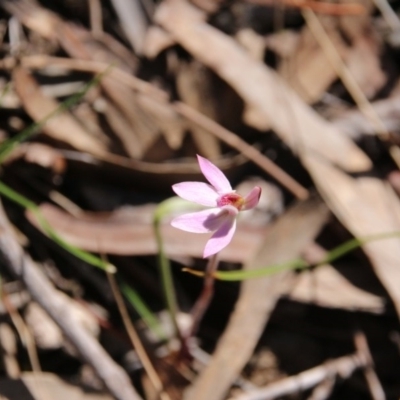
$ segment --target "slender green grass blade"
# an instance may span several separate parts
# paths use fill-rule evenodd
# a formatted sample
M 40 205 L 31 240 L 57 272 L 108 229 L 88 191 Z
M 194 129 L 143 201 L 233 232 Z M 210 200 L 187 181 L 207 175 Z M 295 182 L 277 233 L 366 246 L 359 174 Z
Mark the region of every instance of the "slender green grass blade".
M 259 278 L 272 275 L 288 269 L 302 269 L 314 267 L 333 262 L 354 250 L 369 242 L 397 237 L 400 237 L 400 231 L 391 232 L 367 236 L 359 238 L 354 238 L 340 245 L 329 251 L 323 259 L 317 263 L 312 265 L 301 259 L 297 259 L 276 265 L 272 265 L 265 267 L 261 267 L 257 269 L 249 271 L 242 270 L 234 271 L 216 271 L 214 275 L 216 279 L 231 281 L 241 281 L 243 280 Z M 191 273 L 197 276 L 203 276 L 203 272 L 196 271 L 185 267 L 184 271 Z
M 32 211 L 35 215 L 44 232 L 55 242 L 63 248 L 80 259 L 91 265 L 115 274 L 115 266 L 102 260 L 98 257 L 80 249 L 68 243 L 64 240 L 53 230 L 48 222 L 44 217 L 35 203 L 18 193 L 8 186 L 4 182 L 0 181 L 0 194 L 6 197 L 10 200 L 26 209 Z
M 143 321 L 152 332 L 156 335 L 159 340 L 165 340 L 167 339 L 166 335 L 161 326 L 157 318 L 149 308 L 139 294 L 130 286 L 123 282 L 120 285 L 120 287 L 122 292 L 126 298 L 139 314 Z
M 188 202 L 178 197 L 172 197 L 160 203 L 155 210 L 153 217 L 153 224 L 158 250 L 158 259 L 160 272 L 167 309 L 170 315 L 171 320 L 174 326 L 175 336 L 179 336 L 179 329 L 176 317 L 177 315 L 178 309 L 170 262 L 165 253 L 160 227 L 161 222 L 163 218 L 177 212 L 186 211 L 190 209 L 197 209 L 199 206 L 193 206 L 193 203 Z
M 90 81 L 79 91 L 62 102 L 59 106 L 40 121 L 32 124 L 11 138 L 3 142 L 0 146 L 0 163 L 4 162 L 7 156 L 22 142 L 30 138 L 40 131 L 49 120 L 60 113 L 70 108 L 79 102 L 91 88 L 98 85 L 105 74 L 110 70 L 111 66 L 103 72 L 97 75 Z

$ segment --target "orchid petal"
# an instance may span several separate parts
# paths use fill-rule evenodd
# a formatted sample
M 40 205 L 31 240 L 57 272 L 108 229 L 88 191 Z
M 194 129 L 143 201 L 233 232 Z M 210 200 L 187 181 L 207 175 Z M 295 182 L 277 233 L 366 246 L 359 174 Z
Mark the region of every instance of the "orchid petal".
M 256 207 L 259 202 L 259 201 L 261 194 L 261 187 L 257 186 L 256 185 L 244 199 L 244 203 L 243 210 L 248 210 L 253 208 Z
M 184 182 L 173 185 L 172 188 L 177 195 L 186 200 L 190 201 L 206 206 L 210 206 L 215 207 L 217 204 L 218 193 L 214 189 L 213 187 L 206 183 L 202 182 Z
M 192 213 L 184 214 L 175 218 L 171 221 L 171 225 L 176 228 L 189 232 L 198 233 L 207 233 L 216 231 L 225 221 L 227 215 L 229 215 L 226 211 L 222 211 L 218 208 L 214 208 Z
M 227 193 L 232 191 L 231 185 L 226 177 L 222 171 L 212 163 L 208 160 L 198 155 L 197 156 L 199 165 L 201 170 L 203 174 L 210 183 L 216 190 L 219 193 Z
M 230 216 L 236 217 L 239 212 L 239 210 L 235 207 L 231 205 L 227 205 L 220 207 L 220 210 L 222 210 L 221 215 L 224 212 L 228 214 L 230 214 Z
M 230 214 L 225 214 L 225 219 L 221 226 L 217 230 L 208 241 L 206 245 L 203 253 L 203 257 L 205 258 L 215 254 L 219 252 L 228 245 L 231 241 L 236 229 L 236 217 Z

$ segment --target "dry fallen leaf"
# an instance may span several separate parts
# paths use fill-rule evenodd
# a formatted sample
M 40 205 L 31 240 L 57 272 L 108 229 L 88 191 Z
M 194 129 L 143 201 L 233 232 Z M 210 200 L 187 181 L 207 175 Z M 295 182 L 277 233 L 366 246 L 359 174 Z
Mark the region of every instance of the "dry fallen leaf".
M 356 237 L 364 237 L 369 235 L 395 232 L 400 230 L 400 204 L 399 200 L 392 191 L 387 183 L 378 178 L 372 177 L 365 177 L 353 178 L 323 159 L 308 154 L 303 157 L 303 162 L 312 176 L 317 187 L 331 209 L 345 227 Z M 397 311 L 400 316 L 400 289 L 398 283 L 400 279 L 400 270 L 397 263 L 400 258 L 400 238 L 390 238 L 366 243 L 363 247 L 371 262 L 377 275 L 385 287 L 394 303 Z
M 332 83 L 338 78 L 335 70 L 330 63 L 322 49 L 307 26 L 304 26 L 302 30 L 297 42 L 296 50 L 288 57 L 283 58 L 279 66 L 278 71 L 292 89 L 306 102 L 311 104 L 317 102 Z M 344 42 L 332 20 L 326 17 L 320 21 L 325 28 L 330 38 L 341 56 L 344 57 L 348 51 Z
M 356 287 L 348 281 L 330 265 L 322 265 L 311 271 L 306 271 L 300 274 L 288 292 L 289 297 L 294 300 L 318 305 L 322 307 L 346 309 L 349 310 L 363 310 L 378 313 L 382 313 L 385 307 L 385 303 L 382 298 L 367 292 Z
M 171 46 L 175 44 L 175 42 L 171 35 L 169 34 L 163 29 L 157 26 L 150 26 L 146 34 L 144 42 L 144 49 L 143 51 L 145 56 L 150 59 L 154 59 L 160 52 Z
M 112 400 L 110 395 L 102 393 L 94 393 L 86 392 L 85 389 L 71 384 L 61 379 L 55 374 L 43 372 L 24 372 L 19 380 L 4 379 L 0 380 L 0 394 L 5 396 L 9 399 L 28 400 L 42 400 L 46 399 L 69 400 Z
M 183 101 L 190 106 L 213 120 L 216 118 L 216 109 L 212 94 L 212 85 L 210 76 L 202 65 L 195 61 L 188 63 L 181 63 L 178 71 L 177 80 L 177 89 L 180 96 Z M 218 159 L 221 155 L 220 145 L 217 138 L 209 132 L 194 124 L 190 124 L 191 133 L 198 149 L 200 154 L 209 159 Z
M 235 89 L 245 102 L 252 115 L 257 117 L 257 122 L 252 124 L 262 129 L 270 126 L 295 153 L 304 148 L 321 155 L 349 171 L 363 171 L 371 168 L 371 163 L 367 156 L 354 144 L 345 138 L 339 130 L 323 119 L 300 99 L 282 80 L 276 73 L 262 63 L 256 61 L 251 57 L 230 37 L 205 22 L 203 13 L 184 0 L 165 0 L 158 8 L 155 15 L 155 21 L 165 29 L 187 50 L 198 60 L 213 70 L 223 79 Z M 330 151 L 334 148 L 335 152 Z
M 103 156 L 106 152 L 106 147 L 98 140 L 93 137 L 72 117 L 68 111 L 63 112 L 49 119 L 43 127 L 43 131 L 54 139 L 67 143 L 77 150 L 83 151 L 98 156 Z M 15 88 L 23 106 L 27 112 L 35 122 L 39 122 L 56 110 L 59 104 L 56 100 L 47 97 L 42 94 L 39 86 L 29 71 L 22 67 L 16 67 L 13 73 L 13 80 Z
M 109 213 L 82 213 L 78 216 L 72 216 L 51 204 L 44 204 L 39 207 L 43 215 L 57 233 L 69 243 L 84 250 L 108 254 L 125 255 L 148 255 L 158 253 L 153 229 L 152 218 L 155 206 L 149 205 L 138 207 L 128 207 Z M 267 228 L 251 226 L 243 221 L 238 228 L 230 246 L 221 252 L 221 260 L 236 262 L 244 262 L 251 256 L 259 245 Z M 165 223 L 162 228 L 162 232 L 166 254 L 171 257 L 186 255 L 201 258 L 205 244 L 207 240 L 207 235 L 190 235 Z M 28 211 L 27 215 L 30 222 L 40 229 L 39 225 L 34 214 Z
M 346 59 L 346 64 L 350 72 L 361 89 L 367 98 L 373 98 L 385 84 L 387 79 L 386 74 L 382 69 L 381 62 L 381 55 L 384 50 L 384 45 L 376 30 L 371 29 L 372 21 L 372 15 L 375 10 L 376 4 L 373 0 L 360 0 L 359 4 L 362 4 L 367 11 L 356 18 L 346 15 L 342 15 L 338 20 L 339 28 L 350 43 L 351 46 Z
M 138 104 L 143 111 L 147 113 L 153 118 L 159 129 L 159 130 L 163 135 L 167 143 L 171 149 L 179 149 L 182 145 L 186 130 L 188 129 L 187 124 L 176 112 L 169 103 L 157 101 L 152 97 L 145 94 L 138 94 L 137 97 Z

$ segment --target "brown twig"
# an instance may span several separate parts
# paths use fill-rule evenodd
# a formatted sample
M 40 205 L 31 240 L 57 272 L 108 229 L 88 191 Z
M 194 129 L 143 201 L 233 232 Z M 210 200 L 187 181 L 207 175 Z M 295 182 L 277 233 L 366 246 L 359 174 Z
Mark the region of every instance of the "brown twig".
M 310 30 L 328 58 L 336 71 L 342 82 L 356 103 L 361 112 L 368 118 L 377 133 L 377 136 L 383 141 L 390 141 L 390 135 L 384 123 L 363 92 L 348 68 L 343 61 L 337 50 L 314 12 L 310 9 L 304 9 L 303 15 Z M 398 146 L 392 144 L 389 148 L 389 153 L 396 164 L 400 169 L 400 150 Z
M 82 357 L 95 371 L 113 396 L 119 400 L 139 400 L 140 398 L 131 384 L 130 379 L 122 368 L 116 364 L 95 339 L 81 324 L 75 317 L 75 313 L 71 312 L 69 303 L 51 284 L 47 278 L 29 256 L 25 254 L 16 239 L 2 208 L 0 206 L 0 255 L 8 269 L 23 282 L 33 298 L 50 316 L 57 324 L 65 335 L 76 348 Z
M 358 332 L 355 336 L 354 340 L 357 351 L 356 353 L 335 359 L 324 363 L 316 367 L 312 368 L 297 375 L 282 379 L 265 387 L 243 394 L 235 398 L 235 400 L 271 400 L 278 397 L 304 391 L 324 382 L 328 382 L 328 390 L 337 375 L 343 378 L 348 378 L 356 369 L 361 368 L 363 369 L 373 400 L 385 400 L 385 395 L 382 387 L 373 368 L 373 362 L 364 333 Z
M 39 69 L 51 66 L 79 71 L 84 71 L 94 73 L 101 73 L 110 67 L 109 63 L 98 61 L 75 59 L 60 57 L 55 57 L 44 55 L 35 55 L 24 57 L 20 60 L 22 65 L 27 68 Z M 142 93 L 151 95 L 157 98 L 168 99 L 167 93 L 148 82 L 134 76 L 115 66 L 115 67 L 109 70 L 108 75 L 117 81 L 122 83 L 134 90 Z M 11 69 L 16 65 L 16 58 L 11 57 L 1 60 L 0 64 L 0 68 Z
M 346 15 L 357 15 L 364 14 L 366 10 L 362 4 L 354 3 L 332 3 L 316 1 L 308 0 L 282 0 L 281 2 L 283 6 L 296 8 L 303 9 L 308 9 L 312 10 L 317 13 L 321 14 L 337 16 Z M 266 5 L 274 5 L 276 0 L 246 0 L 247 2 L 255 4 Z
M 308 27 L 317 41 L 339 77 L 346 88 L 356 103 L 361 112 L 368 118 L 380 136 L 384 139 L 388 139 L 388 133 L 384 124 L 379 116 L 376 112 L 356 81 L 354 77 L 342 59 L 338 51 L 318 18 L 312 10 L 307 9 L 303 11 L 303 16 L 305 19 Z
M 313 387 L 323 381 L 330 378 L 335 375 L 345 378 L 349 377 L 356 369 L 367 366 L 367 360 L 363 355 L 358 352 L 357 353 L 338 358 L 327 362 L 303 372 L 297 375 L 282 379 L 263 388 L 238 396 L 235 400 L 269 400 L 290 394 L 304 391 Z
M 88 5 L 89 5 L 90 19 L 90 24 L 91 30 L 93 34 L 95 37 L 102 34 L 103 33 L 102 12 L 101 1 L 99 0 L 89 0 Z
M 21 341 L 26 347 L 28 354 L 29 359 L 32 369 L 34 373 L 38 373 L 42 371 L 37 351 L 35 340 L 33 336 L 25 322 L 18 311 L 11 303 L 8 299 L 8 294 L 4 290 L 2 293 L 2 299 L 5 307 L 17 331 Z
M 311 394 L 308 398 L 307 400 L 325 400 L 329 398 L 332 393 L 333 390 L 335 385 L 335 377 L 328 377 L 314 388 Z
M 107 276 L 122 319 L 129 337 L 147 374 L 156 392 L 159 396 L 160 400 L 170 400 L 170 398 L 164 390 L 162 383 L 140 339 L 130 318 L 122 296 L 115 279 L 115 275 L 107 272 Z
M 142 5 L 144 3 L 137 0 L 128 2 L 124 0 L 111 0 L 111 3 L 119 19 L 121 27 L 131 45 L 137 54 L 141 53 L 143 49 L 143 45 L 145 36 L 149 23 Z M 145 2 L 147 5 L 149 2 Z
M 372 356 L 370 352 L 367 340 L 363 332 L 357 332 L 354 338 L 354 342 L 357 349 L 358 353 L 363 355 L 367 362 L 363 369 L 364 375 L 367 383 L 370 390 L 371 396 L 373 400 L 385 400 L 386 398 L 385 393 L 377 375 L 374 369 L 374 366 Z
M 0 339 L 1 355 L 2 361 L 7 377 L 13 379 L 18 379 L 21 375 L 21 370 L 16 356 L 17 354 L 17 343 L 16 338 L 12 329 L 9 324 L 2 322 L 4 323 L 0 323 Z

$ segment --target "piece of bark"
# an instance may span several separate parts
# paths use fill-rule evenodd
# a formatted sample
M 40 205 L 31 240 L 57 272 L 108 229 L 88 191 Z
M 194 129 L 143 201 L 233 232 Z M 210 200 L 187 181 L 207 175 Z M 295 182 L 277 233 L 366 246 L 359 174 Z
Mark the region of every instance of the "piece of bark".
M 62 330 L 64 334 L 76 348 L 83 359 L 91 365 L 113 396 L 119 400 L 139 400 L 140 398 L 131 384 L 129 377 L 121 367 L 115 363 L 98 342 L 81 324 L 81 323 L 69 309 L 70 305 L 65 299 L 51 284 L 48 279 L 28 255 L 23 252 L 1 207 L 0 212 L 0 255 L 9 271 L 24 283 L 34 300 L 49 314 Z
M 256 345 L 268 319 L 279 297 L 286 291 L 293 272 L 289 270 L 267 277 L 243 281 L 239 299 L 225 331 L 220 339 L 216 349 L 207 367 L 203 370 L 190 388 L 185 392 L 184 400 L 221 400 L 237 377 L 249 359 Z M 300 253 L 316 236 L 325 223 L 328 216 L 328 209 L 319 198 L 313 197 L 296 205 L 277 220 L 274 224 L 253 258 L 245 264 L 244 268 L 249 270 L 286 261 L 298 257 Z
M 321 155 L 349 171 L 365 171 L 371 167 L 371 162 L 365 154 L 353 143 L 346 138 L 339 130 L 323 119 L 300 99 L 282 80 L 277 74 L 265 65 L 252 59 L 233 39 L 204 22 L 204 14 L 189 3 L 182 0 L 167 0 L 160 5 L 155 15 L 155 21 L 165 29 L 188 51 L 198 60 L 213 70 L 223 79 L 234 88 L 237 93 L 242 97 L 252 115 L 257 115 L 257 123 L 252 123 L 262 130 L 270 126 L 295 153 L 304 148 Z M 335 152 L 331 151 L 334 147 Z

